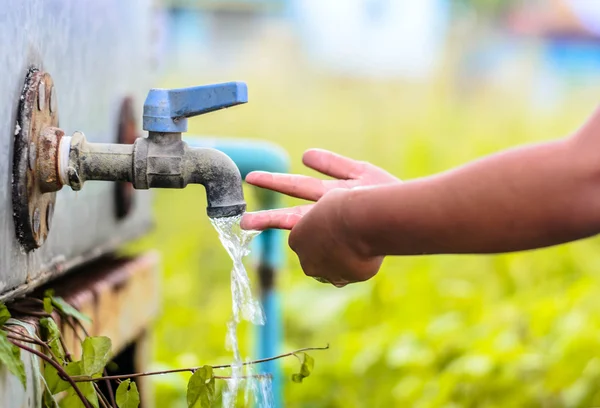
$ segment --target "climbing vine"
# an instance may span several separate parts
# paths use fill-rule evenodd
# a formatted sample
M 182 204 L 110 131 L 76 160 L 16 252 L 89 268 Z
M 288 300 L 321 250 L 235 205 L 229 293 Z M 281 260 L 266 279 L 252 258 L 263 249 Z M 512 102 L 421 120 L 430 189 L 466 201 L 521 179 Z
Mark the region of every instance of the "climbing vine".
M 137 408 L 140 403 L 140 395 L 134 378 L 183 372 L 192 373 L 187 385 L 187 402 L 189 408 L 203 408 L 212 406 L 216 399 L 215 380 L 228 380 L 232 377 L 215 375 L 216 370 L 231 368 L 231 364 L 194 367 L 160 371 L 135 373 L 124 375 L 108 375 L 107 368 L 111 363 L 112 342 L 110 338 L 103 336 L 89 336 L 83 323 L 92 321 L 60 297 L 54 295 L 53 291 L 47 290 L 42 299 L 29 297 L 9 308 L 0 302 L 0 367 L 4 367 L 18 379 L 24 388 L 27 384 L 24 364 L 21 358 L 21 351 L 32 353 L 43 361 L 44 392 L 41 405 L 45 408 Z M 310 347 L 271 357 L 242 363 L 246 365 L 253 365 L 287 357 L 296 356 L 300 362 L 300 371 L 292 375 L 292 381 L 300 383 L 311 374 L 314 366 L 314 359 L 306 352 L 329 349 L 325 347 Z M 69 351 L 54 316 L 71 327 L 74 333 L 83 333 L 78 339 L 81 343 L 81 356 L 78 360 Z M 29 333 L 19 321 L 11 318 L 13 314 L 29 318 L 34 317 L 39 321 L 39 333 Z M 266 378 L 267 373 L 241 377 Z M 114 391 L 110 381 L 115 381 L 118 385 Z M 104 390 L 98 385 L 103 382 L 107 385 Z

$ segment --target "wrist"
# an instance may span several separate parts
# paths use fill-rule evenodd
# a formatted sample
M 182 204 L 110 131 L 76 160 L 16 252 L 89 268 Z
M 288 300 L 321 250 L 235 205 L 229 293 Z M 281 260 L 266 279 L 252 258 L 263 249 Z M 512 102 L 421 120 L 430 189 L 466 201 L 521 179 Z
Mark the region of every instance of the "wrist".
M 371 189 L 370 187 L 358 187 L 360 188 L 349 189 L 344 191 L 338 206 L 338 215 L 342 229 L 342 234 L 353 253 L 364 259 L 373 258 L 377 256 L 371 242 L 367 238 L 365 227 L 369 225 L 369 214 L 365 212 L 365 199 Z

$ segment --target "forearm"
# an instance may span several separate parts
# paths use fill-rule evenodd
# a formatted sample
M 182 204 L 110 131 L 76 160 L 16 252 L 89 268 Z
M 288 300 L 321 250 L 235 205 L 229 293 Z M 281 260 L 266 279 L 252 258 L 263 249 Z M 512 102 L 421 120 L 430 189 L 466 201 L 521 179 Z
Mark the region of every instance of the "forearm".
M 554 245 L 594 235 L 600 232 L 600 175 L 595 170 L 600 164 L 600 149 L 591 152 L 597 142 L 591 143 L 592 137 L 585 135 L 555 142 L 519 148 L 494 155 L 442 174 L 401 184 L 352 191 L 346 196 L 341 212 L 350 237 L 355 237 L 361 250 L 371 255 L 407 255 L 453 253 L 498 253 L 531 249 Z

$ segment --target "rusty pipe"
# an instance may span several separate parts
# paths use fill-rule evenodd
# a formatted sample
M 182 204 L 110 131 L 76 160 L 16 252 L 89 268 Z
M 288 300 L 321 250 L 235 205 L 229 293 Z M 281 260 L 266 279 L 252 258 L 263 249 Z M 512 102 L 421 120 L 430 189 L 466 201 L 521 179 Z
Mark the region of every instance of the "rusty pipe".
M 70 137 L 64 136 L 60 142 L 59 176 L 62 183 L 70 185 L 72 189 L 77 191 L 81 189 L 84 182 L 89 180 L 108 181 L 133 181 L 132 159 L 133 155 L 133 145 L 127 144 L 88 143 L 82 132 L 76 132 Z
M 46 145 L 55 147 L 46 154 L 51 162 L 46 168 L 56 169 L 57 175 L 46 179 L 52 179 L 54 183 L 45 183 L 44 188 L 48 191 L 57 191 L 67 184 L 74 190 L 80 190 L 85 182 L 91 180 L 131 182 L 135 189 L 164 188 L 184 189 L 188 184 L 202 184 L 206 190 L 208 216 L 212 218 L 228 217 L 242 214 L 247 207 L 244 200 L 241 175 L 235 163 L 225 154 L 217 150 L 209 148 L 192 148 L 182 141 L 180 133 L 164 133 L 150 132 L 148 138 L 138 138 L 133 145 L 123 144 L 89 143 L 82 132 L 76 132 L 70 137 L 61 135 L 65 133 L 59 130 L 46 133 Z

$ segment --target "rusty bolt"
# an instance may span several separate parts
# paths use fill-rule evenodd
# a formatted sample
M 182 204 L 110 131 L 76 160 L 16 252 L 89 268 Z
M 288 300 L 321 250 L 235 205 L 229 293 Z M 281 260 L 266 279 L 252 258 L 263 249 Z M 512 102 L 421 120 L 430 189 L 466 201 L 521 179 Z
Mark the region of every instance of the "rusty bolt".
M 57 111 L 57 98 L 54 86 L 52 86 L 50 90 L 50 112 L 53 113 Z
M 46 229 L 50 231 L 52 219 L 53 215 L 54 207 L 53 209 L 53 204 L 54 203 L 50 202 L 47 208 L 46 217 Z
M 30 143 L 29 150 L 29 158 L 28 156 L 29 167 L 32 171 L 35 167 L 35 164 L 37 156 L 37 148 L 35 143 Z
M 33 230 L 35 235 L 38 235 L 40 230 L 40 225 L 41 221 L 40 216 L 40 212 L 39 208 L 35 208 L 33 216 Z
M 38 89 L 38 109 L 42 112 L 45 108 L 46 93 L 45 90 L 45 84 L 42 80 L 39 84 Z
M 60 141 L 64 133 L 60 128 L 46 127 L 40 133 L 37 146 L 38 150 L 38 159 L 36 165 L 37 174 L 40 191 L 44 193 L 59 191 L 63 187 L 58 174 L 58 152 Z

